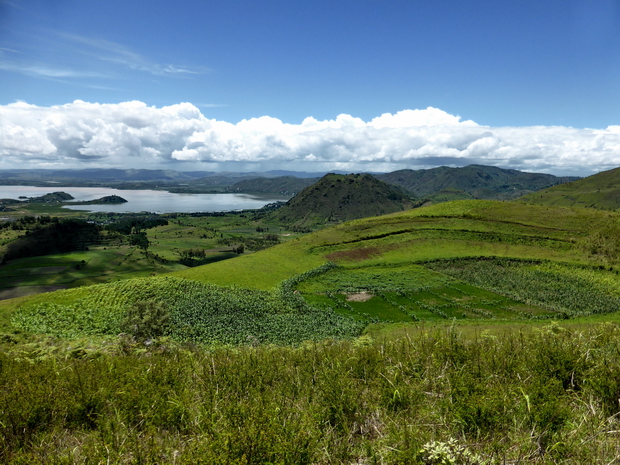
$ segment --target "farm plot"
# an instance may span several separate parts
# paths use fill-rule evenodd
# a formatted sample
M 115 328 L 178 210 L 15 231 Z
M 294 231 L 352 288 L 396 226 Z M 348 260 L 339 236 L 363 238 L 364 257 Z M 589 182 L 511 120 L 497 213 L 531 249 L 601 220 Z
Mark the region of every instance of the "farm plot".
M 320 310 L 296 301 L 293 308 L 289 299 L 277 292 L 238 288 L 225 288 L 172 277 L 153 277 L 132 279 L 59 291 L 51 295 L 35 297 L 15 313 L 12 322 L 15 327 L 31 332 L 49 334 L 62 338 L 72 339 L 88 336 L 114 336 L 123 332 L 147 338 L 169 335 L 173 340 L 207 344 L 300 343 L 307 340 L 358 336 L 364 325 L 334 312 Z
M 441 260 L 425 264 L 431 269 L 481 288 L 504 295 L 523 304 L 541 307 L 569 316 L 582 316 L 615 312 L 620 309 L 620 277 L 617 270 L 600 266 L 596 267 L 543 261 L 494 258 L 485 259 L 463 259 Z
M 385 266 L 371 266 L 356 268 L 337 267 L 299 283 L 296 288 L 306 301 L 312 305 L 323 308 L 332 308 L 337 312 L 366 322 L 401 322 L 443 320 L 450 319 L 523 319 L 558 317 L 558 308 L 530 302 L 511 295 L 470 284 L 449 275 L 432 270 L 416 263 L 404 266 L 393 267 Z M 364 295 L 363 299 L 354 297 Z

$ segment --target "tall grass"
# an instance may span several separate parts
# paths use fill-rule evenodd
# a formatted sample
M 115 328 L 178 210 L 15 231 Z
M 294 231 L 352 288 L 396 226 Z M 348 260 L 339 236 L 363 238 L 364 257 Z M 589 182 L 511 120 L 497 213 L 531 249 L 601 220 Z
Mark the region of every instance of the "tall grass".
M 61 351 L 55 346 L 5 346 L 0 356 L 0 462 L 8 464 L 53 463 L 57 464 L 106 463 L 150 464 L 377 463 L 451 464 L 462 463 L 613 463 L 620 454 L 620 363 L 620 326 L 608 324 L 577 333 L 552 324 L 529 334 L 507 333 L 501 337 L 482 334 L 466 339 L 453 329 L 421 330 L 397 340 L 382 342 L 363 337 L 355 341 L 309 343 L 296 347 L 265 346 L 211 349 L 190 348 L 163 341 L 148 346 L 122 343 L 97 349 L 75 347 Z

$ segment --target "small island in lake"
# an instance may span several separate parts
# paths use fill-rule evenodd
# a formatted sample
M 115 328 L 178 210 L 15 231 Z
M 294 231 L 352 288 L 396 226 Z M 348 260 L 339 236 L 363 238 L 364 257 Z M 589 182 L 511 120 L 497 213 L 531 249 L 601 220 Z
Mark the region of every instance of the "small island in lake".
M 67 203 L 70 205 L 87 205 L 110 204 L 120 204 L 128 202 L 127 200 L 117 195 L 111 195 L 109 196 L 105 196 L 99 199 L 87 201 L 71 202 Z
M 73 200 L 74 198 L 73 196 L 65 192 L 55 192 L 51 193 L 48 193 L 38 197 L 33 197 L 27 198 L 21 201 L 28 203 L 51 203 L 64 202 L 69 200 Z
M 117 204 L 126 203 L 127 200 L 117 195 L 105 196 L 96 200 L 68 202 L 75 199 L 72 195 L 65 192 L 52 192 L 54 193 L 49 193 L 36 197 L 28 197 L 20 196 L 20 200 L 8 199 L 1 199 L 0 204 L 40 203 L 63 203 L 67 205 L 88 205 L 111 204 Z

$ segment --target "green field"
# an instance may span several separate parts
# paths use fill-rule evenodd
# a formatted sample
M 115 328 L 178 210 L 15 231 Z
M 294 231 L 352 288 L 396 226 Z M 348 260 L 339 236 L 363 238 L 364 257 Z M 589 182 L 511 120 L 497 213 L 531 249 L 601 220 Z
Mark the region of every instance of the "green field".
M 457 280 L 429 269 L 421 265 L 396 266 L 372 266 L 356 268 L 339 268 L 333 269 L 315 278 L 301 282 L 296 288 L 309 303 L 323 308 L 332 307 L 336 311 L 359 320 L 377 323 L 473 319 L 477 320 L 496 319 L 525 319 L 558 317 L 559 311 L 539 302 L 532 304 L 517 296 L 509 298 L 505 292 L 501 293 L 485 290 L 487 283 L 480 283 L 476 286 L 467 283 L 468 279 Z

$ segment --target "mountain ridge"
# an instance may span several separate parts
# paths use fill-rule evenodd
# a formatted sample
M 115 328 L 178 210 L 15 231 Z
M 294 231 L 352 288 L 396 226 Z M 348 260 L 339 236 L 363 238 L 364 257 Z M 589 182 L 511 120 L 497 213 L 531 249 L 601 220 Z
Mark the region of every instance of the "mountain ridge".
M 467 198 L 493 200 L 511 200 L 522 196 L 522 195 L 559 184 L 580 179 L 576 177 L 558 177 L 553 175 L 541 173 L 530 173 L 511 169 L 507 169 L 484 165 L 470 165 L 460 168 L 453 168 L 444 166 L 423 170 L 401 170 L 375 176 L 384 181 L 402 187 L 417 197 L 437 197 L 442 195 L 451 194 L 448 199 L 437 198 L 441 201 Z
M 67 185 L 93 187 L 112 187 L 122 189 L 157 189 L 183 193 L 236 193 L 293 195 L 328 173 L 312 173 L 281 170 L 273 170 L 265 172 L 227 172 L 132 169 L 115 169 L 91 168 L 82 170 L 50 170 L 46 169 L 30 170 L 0 170 L 0 185 Z M 453 168 L 445 166 L 422 170 L 405 169 L 383 174 L 366 173 L 380 180 L 404 189 L 414 196 L 426 198 L 433 203 L 460 199 L 486 199 L 511 200 L 536 191 L 579 179 L 575 177 L 559 177 L 549 174 L 533 173 L 482 165 L 470 165 L 460 168 Z

